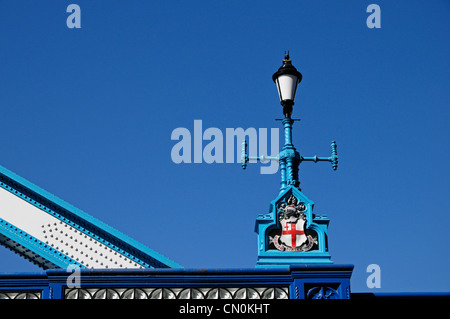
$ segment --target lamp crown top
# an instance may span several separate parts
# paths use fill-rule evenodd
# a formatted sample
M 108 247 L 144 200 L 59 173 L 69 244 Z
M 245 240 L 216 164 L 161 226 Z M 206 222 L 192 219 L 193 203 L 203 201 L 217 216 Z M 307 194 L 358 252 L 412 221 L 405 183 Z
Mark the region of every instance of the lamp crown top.
M 289 52 L 290 51 L 285 51 L 285 54 L 284 61 L 290 61 Z
M 281 66 L 278 70 L 278 71 L 273 74 L 272 78 L 275 83 L 276 79 L 276 78 L 282 75 L 288 74 L 296 76 L 298 80 L 297 79 L 298 83 L 302 80 L 302 74 L 292 65 L 292 61 L 290 60 L 289 51 L 285 51 L 285 55 Z

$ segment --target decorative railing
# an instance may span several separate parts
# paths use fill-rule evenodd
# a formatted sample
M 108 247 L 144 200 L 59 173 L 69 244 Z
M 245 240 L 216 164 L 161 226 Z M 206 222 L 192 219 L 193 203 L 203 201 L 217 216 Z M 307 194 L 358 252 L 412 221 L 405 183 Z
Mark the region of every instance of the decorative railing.
M 0 292 L 0 299 L 40 299 L 43 297 L 42 296 L 41 292 Z
M 143 270 L 135 269 L 102 269 L 96 270 L 80 269 L 73 272 L 67 269 L 50 269 L 42 273 L 24 273 L 0 274 L 0 299 L 205 299 L 247 300 L 252 299 L 268 300 L 283 299 L 350 299 L 350 278 L 354 265 L 322 265 L 306 264 L 304 265 L 292 265 L 282 268 L 220 269 L 147 269 Z
M 66 289 L 64 295 L 65 299 L 289 299 L 288 287 L 274 287 L 230 288 L 214 288 L 208 287 L 206 288 L 78 288 Z

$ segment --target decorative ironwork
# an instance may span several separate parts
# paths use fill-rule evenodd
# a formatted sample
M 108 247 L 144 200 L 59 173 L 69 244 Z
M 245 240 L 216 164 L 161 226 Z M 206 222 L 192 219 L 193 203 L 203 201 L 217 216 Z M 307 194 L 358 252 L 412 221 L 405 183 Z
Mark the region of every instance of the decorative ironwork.
M 289 299 L 288 287 L 259 287 L 227 288 L 210 287 L 190 288 L 149 288 L 80 288 L 66 289 L 65 295 L 65 299 Z
M 0 292 L 0 299 L 41 299 L 42 297 L 41 292 Z
M 340 299 L 339 293 L 334 289 L 330 287 L 326 286 L 319 286 L 317 287 L 311 288 L 307 293 L 307 299 Z

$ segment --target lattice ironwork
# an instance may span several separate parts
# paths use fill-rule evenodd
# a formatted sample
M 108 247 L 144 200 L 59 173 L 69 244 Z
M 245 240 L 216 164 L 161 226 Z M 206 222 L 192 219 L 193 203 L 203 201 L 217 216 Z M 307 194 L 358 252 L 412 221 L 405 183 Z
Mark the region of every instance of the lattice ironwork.
M 19 292 L 15 291 L 17 292 L 0 292 L 0 299 L 40 299 L 43 297 L 42 296 L 41 292 Z
M 66 289 L 65 294 L 65 299 L 289 299 L 288 287 L 254 287 L 232 288 L 215 288 L 208 287 L 206 288 L 78 288 Z

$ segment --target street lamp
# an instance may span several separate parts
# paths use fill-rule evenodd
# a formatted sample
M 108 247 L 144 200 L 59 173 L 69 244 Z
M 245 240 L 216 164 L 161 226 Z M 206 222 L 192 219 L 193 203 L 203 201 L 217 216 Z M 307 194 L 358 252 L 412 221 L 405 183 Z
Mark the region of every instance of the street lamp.
M 285 57 L 282 66 L 273 74 L 272 79 L 276 83 L 280 100 L 280 102 L 283 107 L 283 112 L 286 118 L 290 118 L 292 111 L 293 107 L 298 83 L 302 80 L 302 75 L 292 64 L 292 62 L 289 58 L 289 51 L 287 54 L 285 51 Z
M 262 162 L 269 160 L 278 162 L 281 177 L 280 192 L 275 200 L 271 202 L 269 213 L 259 215 L 256 221 L 255 230 L 258 235 L 258 257 L 257 266 L 261 267 L 311 263 L 331 263 L 330 256 L 328 252 L 327 235 L 328 219 L 324 216 L 317 215 L 312 212 L 314 203 L 309 200 L 301 191 L 299 177 L 299 166 L 302 162 L 307 161 L 316 163 L 324 161 L 331 162 L 333 170 L 337 169 L 338 159 L 336 142 L 331 142 L 331 157 L 320 157 L 316 156 L 306 157 L 295 148 L 292 137 L 293 123 L 298 120 L 291 118 L 297 87 L 302 79 L 302 74 L 293 66 L 288 53 L 286 53 L 281 67 L 273 74 L 272 78 L 276 85 L 285 118 L 281 119 L 284 130 L 284 145 L 277 156 L 266 156 L 262 154 L 258 156 L 249 156 L 247 149 L 247 142 L 244 137 L 242 144 L 241 162 L 243 170 L 247 168 L 247 163 L 251 160 L 258 160 Z
M 302 79 L 302 74 L 293 66 L 288 53 L 285 52 L 285 57 L 282 66 L 273 74 L 272 79 L 276 83 L 280 100 L 285 118 L 281 121 L 284 128 L 284 145 L 278 156 L 250 156 L 247 152 L 247 143 L 245 138 L 242 143 L 241 163 L 243 169 L 246 169 L 249 160 L 273 160 L 278 161 L 281 174 L 281 190 L 282 192 L 289 187 L 293 186 L 298 188 L 300 183 L 298 179 L 299 164 L 304 161 L 311 161 L 316 163 L 322 161 L 327 161 L 332 163 L 332 169 L 336 171 L 338 164 L 337 148 L 335 140 L 331 144 L 331 157 L 320 157 L 316 156 L 310 157 L 304 157 L 295 148 L 292 141 L 292 127 L 295 120 L 291 118 L 297 87 Z

